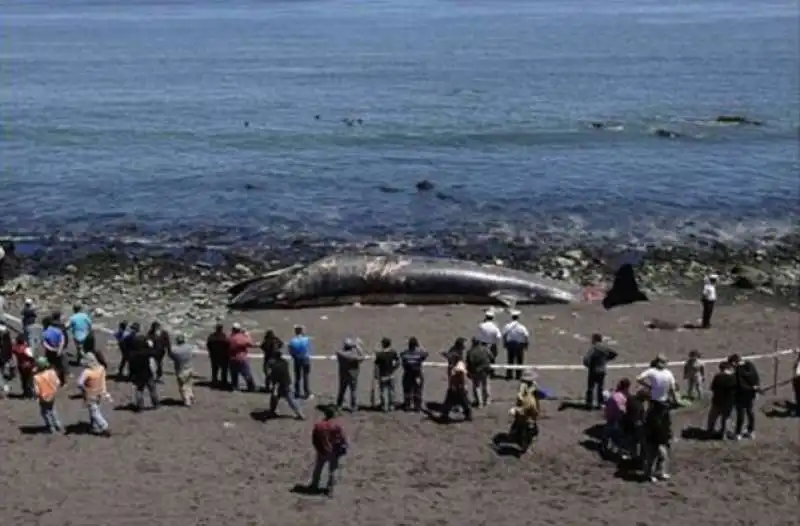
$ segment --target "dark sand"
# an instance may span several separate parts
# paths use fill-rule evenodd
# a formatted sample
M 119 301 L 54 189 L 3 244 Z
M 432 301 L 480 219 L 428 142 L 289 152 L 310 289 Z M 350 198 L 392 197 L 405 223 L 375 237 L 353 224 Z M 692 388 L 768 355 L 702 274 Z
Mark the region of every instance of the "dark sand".
M 615 478 L 615 468 L 584 447 L 584 430 L 599 422 L 601 415 L 577 410 L 558 411 L 558 402 L 546 402 L 541 438 L 523 459 L 499 457 L 488 447 L 491 436 L 508 428 L 507 409 L 518 383 L 495 381 L 495 405 L 477 412 L 474 423 L 439 425 L 418 414 L 361 412 L 341 418 L 353 443 L 334 499 L 296 495 L 289 490 L 309 477 L 311 464 L 310 429 L 318 415 L 308 405 L 306 422 L 283 419 L 261 423 L 250 416 L 267 405 L 264 394 L 221 393 L 199 387 L 195 408 L 166 407 L 139 415 L 108 409 L 107 414 L 115 435 L 109 439 L 81 435 L 55 436 L 23 434 L 22 428 L 41 424 L 35 402 L 2 400 L 4 461 L 0 464 L 3 525 L 188 525 L 192 524 L 269 525 L 359 524 L 372 525 L 575 524 L 797 524 L 799 486 L 800 422 L 792 418 L 767 418 L 763 411 L 790 395 L 788 387 L 759 399 L 758 440 L 726 443 L 679 440 L 674 446 L 673 479 L 666 483 L 642 484 Z M 797 313 L 753 305 L 719 306 L 713 331 L 646 331 L 644 321 L 656 317 L 682 323 L 697 316 L 698 306 L 674 299 L 604 311 L 597 306 L 525 308 L 523 316 L 537 339 L 528 359 L 537 364 L 579 364 L 592 331 L 601 331 L 616 340 L 621 362 L 646 362 L 658 351 L 680 361 L 692 347 L 707 357 L 771 352 L 777 339 L 779 348 L 800 347 Z M 315 338 L 319 354 L 330 354 L 345 336 L 358 335 L 371 347 L 385 334 L 400 343 L 414 333 L 436 355 L 458 335 L 470 336 L 481 314 L 478 307 L 427 307 L 345 308 L 238 315 L 258 339 L 269 326 L 288 338 L 293 323 L 304 323 Z M 541 370 L 541 383 L 562 396 L 582 396 L 583 371 Z M 334 363 L 317 361 L 313 366 L 312 383 L 321 401 L 331 400 L 336 385 Z M 58 405 L 63 423 L 72 424 L 87 418 L 80 401 L 67 400 L 68 388 Z M 428 368 L 426 400 L 437 402 L 443 398 L 443 369 Z M 675 413 L 675 430 L 704 422 L 705 410 L 688 408 Z M 772 359 L 756 360 L 765 385 L 772 383 Z M 116 404 L 129 400 L 129 385 L 111 383 Z M 171 375 L 162 389 L 164 396 L 178 398 Z M 196 367 L 201 375 L 208 374 L 205 356 L 197 356 Z M 361 382 L 361 402 L 369 402 L 369 381 Z M 782 360 L 781 380 L 788 378 L 791 356 Z M 638 369 L 614 370 L 612 379 L 637 373 Z M 107 353 L 116 361 L 115 345 Z

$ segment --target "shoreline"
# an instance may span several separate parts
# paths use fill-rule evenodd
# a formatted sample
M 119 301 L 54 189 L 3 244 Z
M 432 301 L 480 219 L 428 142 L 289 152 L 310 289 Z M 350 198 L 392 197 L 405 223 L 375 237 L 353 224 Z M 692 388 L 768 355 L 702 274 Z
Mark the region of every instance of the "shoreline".
M 548 247 L 506 243 L 475 243 L 455 245 L 444 240 L 436 245 L 390 246 L 378 242 L 352 246 L 288 244 L 281 247 L 261 247 L 244 251 L 216 251 L 198 247 L 181 248 L 134 245 L 110 245 L 94 250 L 56 246 L 30 254 L 8 257 L 4 267 L 6 282 L 0 292 L 6 299 L 6 311 L 15 315 L 25 297 L 30 297 L 38 305 L 58 305 L 66 308 L 77 302 L 89 306 L 97 319 L 109 319 L 123 315 L 143 320 L 158 319 L 167 325 L 190 333 L 228 315 L 228 288 L 240 280 L 300 262 L 310 262 L 335 252 L 362 252 L 434 255 L 464 259 L 515 268 L 573 284 L 604 287 L 611 283 L 616 263 L 623 256 L 630 257 L 630 252 L 598 244 Z M 686 246 L 657 246 L 634 254 L 637 282 L 652 298 L 674 297 L 696 300 L 705 275 L 713 271 L 720 275 L 719 304 L 748 302 L 765 303 L 778 308 L 797 309 L 800 277 L 800 236 L 788 236 L 770 247 L 727 246 L 719 243 L 705 250 Z

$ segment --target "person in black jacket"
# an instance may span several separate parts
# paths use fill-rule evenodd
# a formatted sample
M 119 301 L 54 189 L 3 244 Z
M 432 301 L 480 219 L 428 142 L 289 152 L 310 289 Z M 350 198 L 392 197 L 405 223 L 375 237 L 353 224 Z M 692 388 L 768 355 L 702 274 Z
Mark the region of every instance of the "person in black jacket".
M 739 440 L 742 438 L 755 438 L 755 424 L 754 405 L 756 397 L 760 387 L 760 380 L 758 372 L 754 364 L 749 361 L 743 361 L 738 354 L 730 355 L 728 360 L 734 368 L 736 380 L 735 400 L 736 422 L 735 439 Z M 747 429 L 743 434 L 745 419 L 747 420 Z
M 163 329 L 161 325 L 158 321 L 153 321 L 148 332 L 148 338 L 151 342 L 154 353 L 154 357 L 156 362 L 156 381 L 161 383 L 163 375 L 163 362 L 165 357 L 171 350 L 171 339 L 169 333 Z
M 399 353 L 393 348 L 391 339 L 384 337 L 381 341 L 381 348 L 376 352 L 374 360 L 374 376 L 377 381 L 380 401 L 380 408 L 385 412 L 393 411 L 395 402 L 394 375 L 400 364 L 400 360 Z
M 421 411 L 424 385 L 423 364 L 428 357 L 428 353 L 420 344 L 416 337 L 411 337 L 408 341 L 408 347 L 400 355 L 401 364 L 403 369 L 402 379 L 403 397 L 403 410 L 407 411 L 412 410 L 416 412 Z
M 280 347 L 274 351 L 272 356 L 271 377 L 274 388 L 271 395 L 269 413 L 270 417 L 276 417 L 278 404 L 281 398 L 285 399 L 287 403 L 294 413 L 297 420 L 303 420 L 304 416 L 292 394 L 291 386 L 292 382 L 288 363 L 282 356 Z
M 230 384 L 229 376 L 230 356 L 230 351 L 229 340 L 222 324 L 217 324 L 214 331 L 208 338 L 206 343 L 209 356 L 212 377 L 211 382 L 212 387 L 226 389 Z
M 607 364 L 616 358 L 618 353 L 602 343 L 604 337 L 600 334 L 594 333 L 591 340 L 592 345 L 586 356 L 584 357 L 583 364 L 587 369 L 587 385 L 585 397 L 586 409 L 601 409 L 603 402 L 603 395 L 607 370 Z M 593 402 L 593 395 L 597 396 Z
M 732 364 L 726 361 L 719 364 L 719 371 L 713 378 L 711 382 L 710 389 L 712 393 L 711 404 L 709 411 L 706 430 L 709 437 L 713 437 L 718 436 L 724 440 L 727 436 L 727 424 L 734 408 L 736 396 L 737 381 Z M 721 420 L 721 430 L 718 434 L 716 431 L 716 423 Z
M 285 343 L 276 335 L 272 329 L 268 329 L 263 338 L 260 348 L 263 353 L 263 371 L 265 382 L 265 392 L 270 393 L 273 391 L 274 384 L 271 373 L 271 368 L 276 358 L 280 358 L 280 352 Z
M 155 377 L 155 365 L 156 352 L 151 343 L 147 335 L 138 333 L 134 336 L 131 344 L 132 348 L 129 359 L 129 372 L 131 381 L 134 385 L 135 389 L 135 400 L 134 409 L 138 412 L 144 408 L 144 394 L 145 388 L 149 393 L 151 403 L 154 409 L 159 407 L 159 398 L 156 386 Z

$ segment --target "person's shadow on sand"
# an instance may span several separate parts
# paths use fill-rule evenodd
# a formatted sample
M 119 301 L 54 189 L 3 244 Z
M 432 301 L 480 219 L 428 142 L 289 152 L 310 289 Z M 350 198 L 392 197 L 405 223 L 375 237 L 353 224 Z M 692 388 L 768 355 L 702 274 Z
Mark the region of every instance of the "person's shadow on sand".
M 490 444 L 490 446 L 498 456 L 505 457 L 509 457 L 522 458 L 523 452 L 519 445 L 511 441 L 510 435 L 506 432 L 499 432 L 494 435 Z
M 783 402 L 777 403 L 772 407 L 763 411 L 763 414 L 768 418 L 783 418 L 800 417 L 800 406 L 787 401 Z
M 256 411 L 251 411 L 249 415 L 251 419 L 257 422 L 264 423 L 274 420 L 282 420 L 295 419 L 294 415 L 284 414 L 279 413 L 277 414 L 273 413 L 268 410 L 254 410 Z
M 322 488 L 314 488 L 309 485 L 303 484 L 295 484 L 290 490 L 290 492 L 298 495 L 311 496 L 328 496 L 327 490 Z
M 448 416 L 443 414 L 446 405 L 440 402 L 428 402 L 424 404 L 422 412 L 428 419 L 437 424 L 444 425 L 455 424 L 467 421 L 464 418 L 454 419 L 448 418 Z

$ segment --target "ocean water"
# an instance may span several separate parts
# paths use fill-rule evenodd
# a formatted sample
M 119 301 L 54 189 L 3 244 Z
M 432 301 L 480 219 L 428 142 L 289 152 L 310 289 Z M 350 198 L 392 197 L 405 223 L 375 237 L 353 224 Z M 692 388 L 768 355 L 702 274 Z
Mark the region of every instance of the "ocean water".
M 507 236 L 530 241 L 585 238 L 646 242 L 691 237 L 733 239 L 775 236 L 795 226 L 799 210 L 800 43 L 797 0 L 527 0 L 366 0 L 156 1 L 0 0 L 0 102 L 3 130 L 0 146 L 0 236 L 116 237 L 224 245 L 256 244 L 294 238 L 354 241 L 366 239 Z M 764 126 L 720 126 L 712 120 L 722 115 L 743 115 L 763 122 Z M 431 180 L 435 190 L 418 193 L 415 184 Z M 658 128 L 681 134 L 672 140 L 653 134 Z M 604 129 L 593 129 L 591 122 L 609 123 Z

